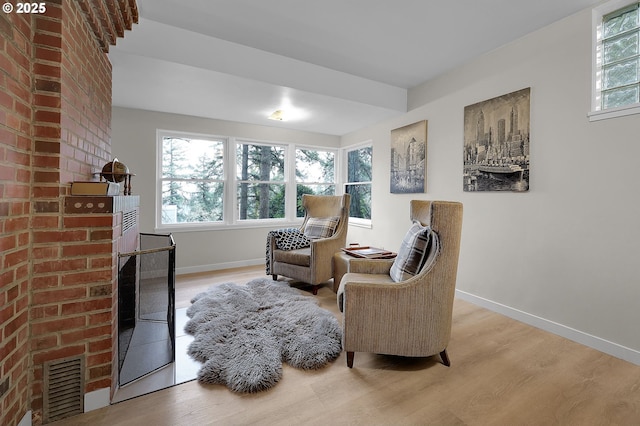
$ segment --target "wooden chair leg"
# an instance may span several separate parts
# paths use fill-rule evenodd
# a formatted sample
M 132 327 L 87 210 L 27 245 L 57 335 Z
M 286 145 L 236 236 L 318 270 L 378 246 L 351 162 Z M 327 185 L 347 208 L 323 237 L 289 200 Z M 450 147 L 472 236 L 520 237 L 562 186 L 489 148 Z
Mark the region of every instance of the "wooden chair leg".
M 445 348 L 440 354 L 442 361 L 445 366 L 450 367 L 450 361 Z
M 278 275 L 276 274 L 272 274 L 272 279 L 275 281 L 277 281 L 278 277 Z
M 318 293 L 319 287 L 321 286 L 317 285 L 313 285 L 312 287 L 312 291 L 313 295 L 317 295 Z
M 347 366 L 350 368 L 354 367 L 353 366 L 354 356 L 354 352 L 347 352 Z

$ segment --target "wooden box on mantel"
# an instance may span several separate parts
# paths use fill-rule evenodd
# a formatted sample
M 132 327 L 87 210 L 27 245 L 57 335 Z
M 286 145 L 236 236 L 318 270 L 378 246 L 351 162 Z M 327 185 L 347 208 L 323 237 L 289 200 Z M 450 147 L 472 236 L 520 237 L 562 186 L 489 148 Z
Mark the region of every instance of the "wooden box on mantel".
M 139 196 L 90 196 L 85 195 L 81 196 L 69 196 L 65 197 L 65 204 L 64 208 L 65 214 L 107 213 L 127 212 L 138 208 L 139 204 Z

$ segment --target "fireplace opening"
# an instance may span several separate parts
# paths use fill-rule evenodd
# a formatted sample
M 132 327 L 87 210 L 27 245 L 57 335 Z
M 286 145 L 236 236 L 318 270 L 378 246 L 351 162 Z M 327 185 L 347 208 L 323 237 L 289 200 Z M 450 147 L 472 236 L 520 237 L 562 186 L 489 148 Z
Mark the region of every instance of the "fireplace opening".
M 118 383 L 121 387 L 135 381 L 175 361 L 175 243 L 171 235 L 140 233 L 140 250 L 132 252 L 118 254 Z

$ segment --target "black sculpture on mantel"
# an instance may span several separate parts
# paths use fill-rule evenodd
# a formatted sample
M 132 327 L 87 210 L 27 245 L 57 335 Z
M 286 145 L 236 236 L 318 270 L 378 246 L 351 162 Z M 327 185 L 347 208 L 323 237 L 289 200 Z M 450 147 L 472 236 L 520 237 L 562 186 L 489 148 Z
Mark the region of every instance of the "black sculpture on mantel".
M 99 176 L 107 181 L 117 183 L 124 182 L 124 195 L 131 195 L 131 177 L 136 175 L 129 172 L 129 168 L 123 163 L 114 158 L 114 160 L 105 164 L 102 169 Z

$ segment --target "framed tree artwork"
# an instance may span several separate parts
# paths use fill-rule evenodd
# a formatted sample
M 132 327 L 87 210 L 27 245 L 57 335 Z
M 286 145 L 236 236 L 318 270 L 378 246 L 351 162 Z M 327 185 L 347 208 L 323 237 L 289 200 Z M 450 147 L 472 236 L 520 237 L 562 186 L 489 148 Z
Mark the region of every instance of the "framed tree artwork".
M 526 192 L 529 188 L 530 118 L 530 87 L 521 90 L 464 107 L 464 155 L 463 190 L 467 192 L 486 191 L 499 191 Z
M 390 193 L 424 193 L 426 189 L 427 130 L 427 120 L 423 120 L 391 131 L 391 146 Z

